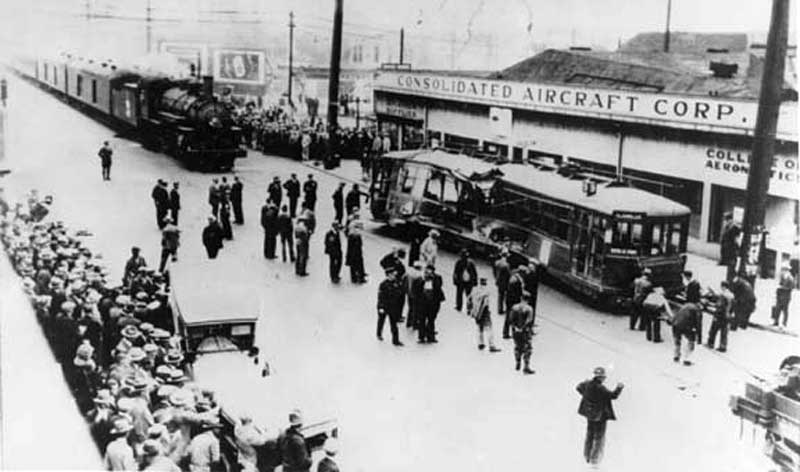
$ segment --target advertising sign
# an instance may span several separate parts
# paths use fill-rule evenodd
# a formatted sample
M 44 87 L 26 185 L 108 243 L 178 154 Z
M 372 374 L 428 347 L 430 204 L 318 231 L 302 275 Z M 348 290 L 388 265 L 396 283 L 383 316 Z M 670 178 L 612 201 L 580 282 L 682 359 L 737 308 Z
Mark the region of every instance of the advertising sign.
M 213 73 L 215 80 L 228 83 L 238 83 L 256 85 L 264 84 L 265 80 L 265 53 L 262 51 L 244 50 L 217 50 L 214 55 L 214 71 Z
M 169 54 L 175 56 L 181 64 L 185 65 L 187 71 L 191 73 L 192 65 L 195 69 L 195 73 L 199 75 L 205 72 L 203 68 L 208 56 L 208 49 L 205 45 L 197 43 L 171 42 L 162 42 L 160 45 L 160 52 Z

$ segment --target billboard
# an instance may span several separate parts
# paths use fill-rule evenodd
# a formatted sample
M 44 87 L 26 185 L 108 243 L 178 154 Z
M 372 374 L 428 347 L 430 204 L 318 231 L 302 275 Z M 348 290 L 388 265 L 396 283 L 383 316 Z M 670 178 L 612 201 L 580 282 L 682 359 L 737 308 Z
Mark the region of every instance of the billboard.
M 221 49 L 216 51 L 215 50 L 213 75 L 215 79 L 220 82 L 231 83 L 237 83 L 255 85 L 261 85 L 265 83 L 266 67 L 265 53 L 263 51 L 245 50 L 231 50 Z
M 167 42 L 165 41 L 160 44 L 159 52 L 169 54 L 175 56 L 180 64 L 185 65 L 187 71 L 191 71 L 191 66 L 194 65 L 197 75 L 205 73 L 204 66 L 208 56 L 208 50 L 207 46 L 199 43 L 177 42 Z

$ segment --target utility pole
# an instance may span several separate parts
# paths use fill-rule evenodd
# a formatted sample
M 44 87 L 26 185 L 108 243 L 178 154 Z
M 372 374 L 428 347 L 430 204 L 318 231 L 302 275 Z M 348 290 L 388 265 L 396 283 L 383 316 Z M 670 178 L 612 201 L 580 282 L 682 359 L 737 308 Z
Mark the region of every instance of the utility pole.
M 336 144 L 335 132 L 338 127 L 338 113 L 339 83 L 341 52 L 342 32 L 343 10 L 343 0 L 336 0 L 335 5 L 333 32 L 329 78 L 328 103 L 328 122 L 331 141 Z
M 290 11 L 289 16 L 290 20 L 288 25 L 289 27 L 289 60 L 288 83 L 288 88 L 287 92 L 289 105 L 293 107 L 292 96 L 293 68 L 293 31 L 295 27 L 294 19 L 294 15 L 293 11 Z
M 152 6 L 151 4 L 152 0 L 147 0 L 146 9 L 146 51 L 148 54 L 151 52 L 152 44 L 152 24 L 151 26 L 152 18 Z
M 670 38 L 670 30 L 671 8 L 671 0 L 668 0 L 667 11 L 666 26 L 664 38 L 664 47 L 663 49 L 665 53 L 669 52 Z
M 769 184 L 774 153 L 776 131 L 784 79 L 785 61 L 788 39 L 789 0 L 773 0 L 771 18 L 760 90 L 759 103 L 750 162 L 748 177 L 743 226 L 743 235 L 740 250 L 740 262 L 738 270 L 739 275 L 746 275 L 748 265 L 759 264 L 760 250 Z
M 399 60 L 399 64 L 403 64 L 404 56 L 404 28 L 400 28 L 400 41 Z

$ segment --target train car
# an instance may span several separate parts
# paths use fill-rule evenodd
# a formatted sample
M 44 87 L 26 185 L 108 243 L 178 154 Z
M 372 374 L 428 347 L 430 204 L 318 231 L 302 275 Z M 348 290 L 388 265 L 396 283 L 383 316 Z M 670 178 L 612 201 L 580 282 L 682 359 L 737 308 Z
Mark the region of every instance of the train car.
M 640 190 L 577 172 L 560 172 L 555 168 L 538 167 L 528 164 L 498 164 L 438 149 L 389 153 L 373 162 L 371 189 L 371 210 L 374 218 L 392 225 L 410 225 L 417 230 L 438 229 L 447 243 L 460 247 L 470 247 L 483 254 L 492 255 L 504 246 L 509 248 L 515 262 L 535 261 L 552 277 L 594 301 L 618 305 L 630 298 L 633 279 L 645 268 L 651 268 L 653 282 L 671 295 L 681 290 L 689 223 L 690 209 L 669 199 Z
M 34 68 L 17 68 L 18 72 L 41 87 L 63 98 L 70 104 L 94 116 L 115 128 L 131 134 L 149 149 L 171 155 L 184 162 L 190 169 L 227 171 L 232 169 L 236 158 L 246 156 L 246 151 L 240 147 L 241 131 L 235 124 L 229 110 L 212 95 L 213 85 L 210 77 L 177 80 L 149 70 L 121 67 L 109 60 L 88 59 L 70 54 L 62 54 L 57 56 L 36 58 Z

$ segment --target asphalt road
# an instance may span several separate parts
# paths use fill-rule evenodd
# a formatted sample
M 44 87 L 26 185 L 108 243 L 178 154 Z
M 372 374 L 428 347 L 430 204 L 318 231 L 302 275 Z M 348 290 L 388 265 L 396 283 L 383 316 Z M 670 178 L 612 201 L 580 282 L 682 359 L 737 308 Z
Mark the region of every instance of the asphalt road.
M 442 263 L 447 297 L 438 321 L 439 344 L 418 346 L 409 332 L 402 328 L 403 349 L 375 340 L 375 298 L 382 272 L 377 261 L 398 242 L 381 235 L 371 222 L 364 242 L 369 284 L 329 283 L 321 239 L 333 216 L 330 197 L 338 177 L 286 159 L 253 152 L 236 164 L 236 172 L 244 182 L 245 226 L 234 228 L 235 237 L 213 262 L 220 284 L 247 284 L 265 307 L 257 332 L 258 343 L 272 368 L 272 376 L 261 380 L 256 366 L 230 355 L 208 356 L 197 361 L 197 381 L 215 387 L 226 401 L 236 402 L 239 409 L 265 409 L 253 415 L 282 419 L 291 407 L 306 409 L 308 417 L 336 416 L 342 431 L 340 461 L 346 471 L 460 470 L 481 471 L 532 469 L 583 470 L 582 445 L 585 424 L 576 413 L 579 399 L 574 387 L 599 365 L 610 368 L 609 385 L 622 381 L 627 386 L 615 406 L 619 420 L 609 424 L 604 471 L 764 470 L 766 461 L 751 441 L 749 426 L 741 439 L 739 421 L 728 410 L 728 396 L 739 391 L 750 374 L 770 374 L 785 355 L 797 352 L 796 339 L 764 331 L 732 332 L 728 354 L 724 355 L 699 347 L 692 367 L 672 363 L 672 334 L 664 327 L 664 344 L 646 343 L 643 333 L 627 331 L 627 319 L 600 313 L 549 287 L 540 288 L 537 335 L 533 342 L 533 376 L 524 376 L 513 370 L 513 347 L 508 341 L 498 340 L 503 353 L 478 352 L 474 322 L 453 309 L 454 290 L 448 281 L 455 258 L 445 253 Z M 131 245 L 140 245 L 149 264 L 157 266 L 160 240 L 149 193 L 157 178 L 180 182 L 182 191 L 181 246 L 177 271 L 190 274 L 194 267 L 208 267 L 199 237 L 209 209 L 205 198 L 211 175 L 190 172 L 168 157 L 144 150 L 136 143 L 114 137 L 113 132 L 27 84 L 12 79 L 9 86 L 9 165 L 14 172 L 3 180 L 12 195 L 33 188 L 55 196 L 54 212 L 73 228 L 88 228 L 94 235 L 90 244 L 105 255 L 112 273 L 120 276 Z M 292 265 L 262 259 L 258 213 L 273 175 L 287 178 L 289 173 L 314 174 L 320 184 L 317 211 L 318 229 L 312 240 L 309 278 L 295 277 Z M 111 182 L 102 182 L 97 150 L 104 139 L 112 139 L 114 162 Z M 355 163 L 347 160 L 337 175 L 355 177 L 359 172 Z M 487 265 L 480 263 L 479 273 L 490 275 Z M 498 333 L 503 319 L 495 317 Z

